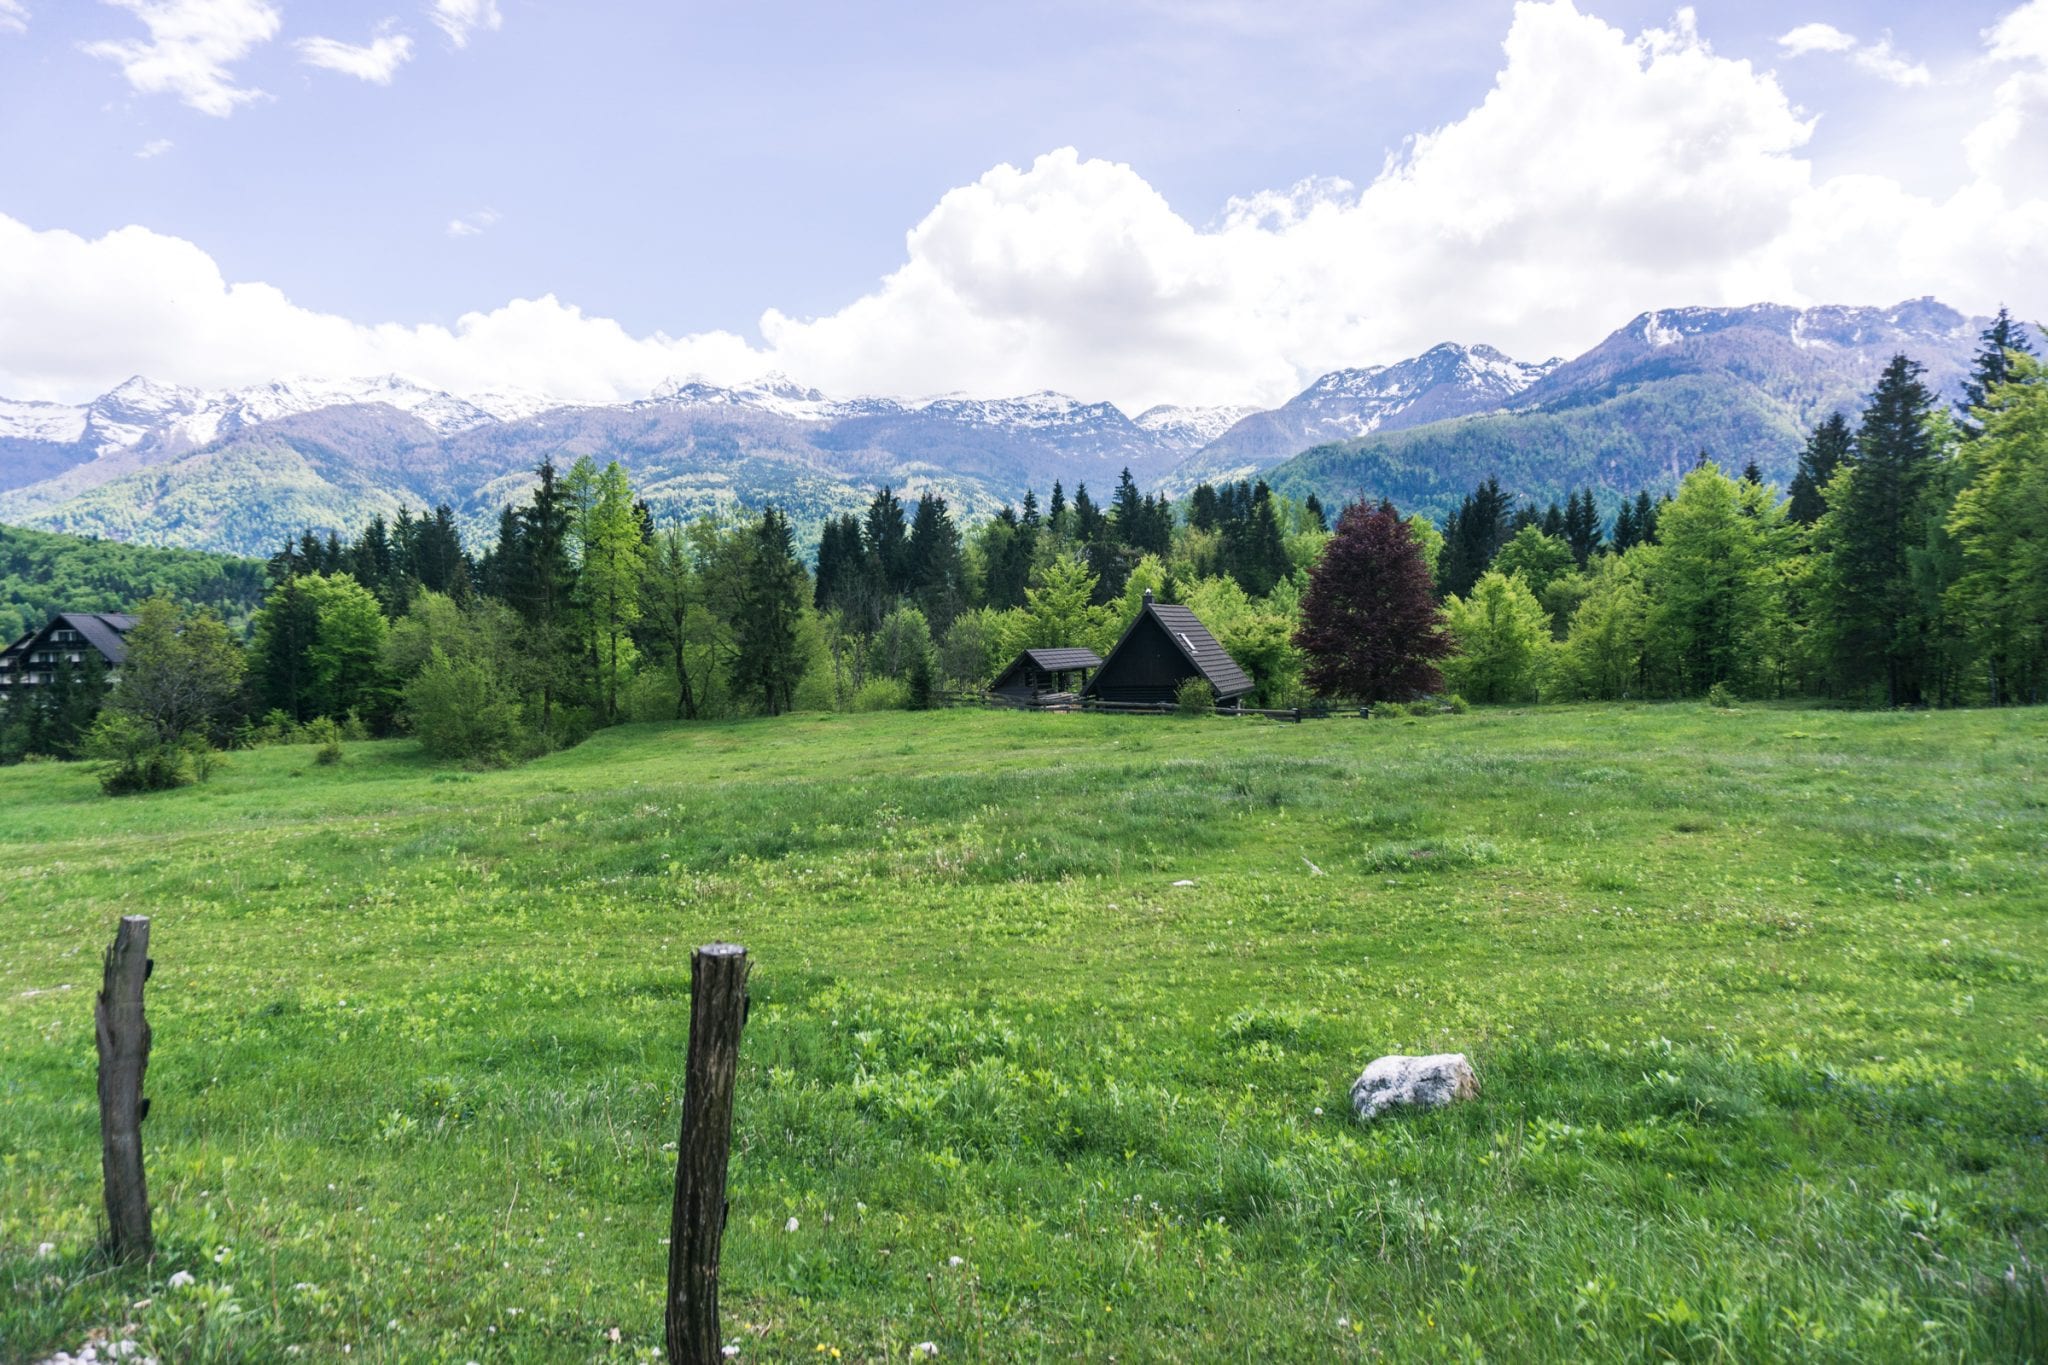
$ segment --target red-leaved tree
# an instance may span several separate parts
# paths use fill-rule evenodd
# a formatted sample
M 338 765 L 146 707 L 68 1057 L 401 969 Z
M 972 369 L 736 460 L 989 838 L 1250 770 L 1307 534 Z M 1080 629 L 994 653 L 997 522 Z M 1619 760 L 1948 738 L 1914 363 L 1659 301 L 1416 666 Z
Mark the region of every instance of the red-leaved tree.
M 1302 605 L 1303 622 L 1292 639 L 1310 657 L 1305 676 L 1316 693 L 1368 702 L 1408 699 L 1442 690 L 1443 680 L 1435 662 L 1453 651 L 1433 594 L 1431 571 L 1412 531 L 1388 501 L 1375 508 L 1358 503 L 1346 509 L 1313 571 Z

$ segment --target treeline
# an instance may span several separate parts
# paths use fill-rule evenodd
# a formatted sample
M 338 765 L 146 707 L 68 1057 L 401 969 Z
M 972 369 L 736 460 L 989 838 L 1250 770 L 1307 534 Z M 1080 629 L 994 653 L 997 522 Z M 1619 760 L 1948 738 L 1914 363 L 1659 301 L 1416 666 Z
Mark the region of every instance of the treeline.
M 63 611 L 127 612 L 144 599 L 162 593 L 186 602 L 208 606 L 237 626 L 246 622 L 262 601 L 269 582 L 259 561 L 188 550 L 157 548 L 0 526 L 0 644 L 11 642 Z
M 2002 311 L 1984 338 L 1959 412 L 1938 405 L 1916 362 L 1901 354 L 1885 368 L 1856 423 L 1837 413 L 1812 432 L 1783 496 L 1752 467 L 1733 477 L 1704 456 L 1669 498 L 1628 502 L 1603 536 L 1586 493 L 1564 508 L 1513 510 L 1495 482 L 1475 490 L 1445 522 L 1435 570 L 1456 652 L 1443 665 L 1449 683 L 1472 701 L 1685 696 L 1808 697 L 1886 706 L 2037 703 L 2048 699 L 2048 383 L 2027 335 Z

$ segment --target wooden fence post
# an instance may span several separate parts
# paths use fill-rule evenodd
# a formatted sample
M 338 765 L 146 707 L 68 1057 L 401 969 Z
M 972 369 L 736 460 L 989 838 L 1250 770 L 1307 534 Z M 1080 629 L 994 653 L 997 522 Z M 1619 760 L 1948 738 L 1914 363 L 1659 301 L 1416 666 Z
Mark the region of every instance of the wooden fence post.
M 667 1358 L 679 1365 L 710 1365 L 721 1360 L 718 1297 L 720 1251 L 727 1209 L 725 1194 L 739 1041 L 747 1010 L 746 982 L 749 966 L 744 946 L 715 942 L 698 949 L 692 957 L 691 1017 L 671 1228 L 665 1327 Z
M 118 1261 L 150 1258 L 154 1251 L 139 1126 L 149 1107 L 142 1093 L 151 1037 L 143 1006 L 144 984 L 153 966 L 148 954 L 150 919 L 142 916 L 124 916 L 104 960 L 103 984 L 95 1005 L 95 1029 L 99 1063 L 98 1082 L 108 1252 Z

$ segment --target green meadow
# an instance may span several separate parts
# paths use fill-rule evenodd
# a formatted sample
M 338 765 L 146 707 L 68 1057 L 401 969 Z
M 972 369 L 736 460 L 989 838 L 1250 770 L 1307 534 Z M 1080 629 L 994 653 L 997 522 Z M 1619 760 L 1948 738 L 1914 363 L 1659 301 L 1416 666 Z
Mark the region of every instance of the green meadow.
M 2048 1359 L 2048 711 L 1877 714 L 1673 704 L 1311 724 L 951 711 L 618 728 L 523 769 L 473 774 L 431 767 L 409 741 L 352 744 L 336 769 L 299 747 L 236 753 L 206 787 L 109 800 L 79 764 L 0 769 L 0 1360 L 34 1360 L 112 1328 L 170 1361 L 645 1361 L 656 1356 L 693 944 L 734 938 L 756 959 L 737 1105 L 723 1316 L 745 1360 L 956 1360 Z M 152 1266 L 112 1269 L 96 1257 L 99 1175 L 91 1006 L 102 952 L 123 912 L 154 920 L 147 1158 L 161 1254 Z M 1349 1082 L 1381 1053 L 1466 1051 L 1484 1086 L 1476 1102 L 1363 1127 L 1349 1114 Z

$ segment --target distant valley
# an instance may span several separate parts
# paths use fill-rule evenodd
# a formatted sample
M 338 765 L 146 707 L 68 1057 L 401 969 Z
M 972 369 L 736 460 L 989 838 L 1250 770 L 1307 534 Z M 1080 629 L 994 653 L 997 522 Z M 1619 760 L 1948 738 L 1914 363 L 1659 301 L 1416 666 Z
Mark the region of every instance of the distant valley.
M 135 378 L 83 406 L 0 400 L 0 522 L 147 543 L 261 555 L 301 529 L 354 531 L 373 514 L 446 502 L 477 537 L 523 492 L 541 459 L 619 459 L 661 518 L 783 505 L 808 541 L 825 518 L 865 502 L 875 487 L 944 492 L 964 518 L 979 519 L 1034 488 L 1043 500 L 1055 479 L 1107 495 L 1125 467 L 1142 486 L 1182 494 L 1201 481 L 1254 476 L 1331 503 L 1372 496 L 1438 515 L 1476 481 L 1494 473 L 1518 496 L 1545 500 L 1588 485 L 1612 500 L 1641 486 L 1668 487 L 1701 451 L 1785 479 L 1807 427 L 1838 407 L 1854 414 L 1882 362 L 1901 349 L 1927 365 L 1931 382 L 1953 397 L 1984 322 L 1928 299 L 1886 308 L 1691 308 L 1642 314 L 1577 359 L 1521 362 L 1485 345 L 1445 344 L 1398 364 L 1333 371 L 1275 410 L 1170 406 L 1137 414 L 1048 392 L 1012 398 L 834 399 L 781 377 L 735 388 L 675 381 L 632 403 L 567 406 L 530 393 L 445 394 L 395 376 L 353 381 L 284 381 L 231 392 L 203 392 Z

